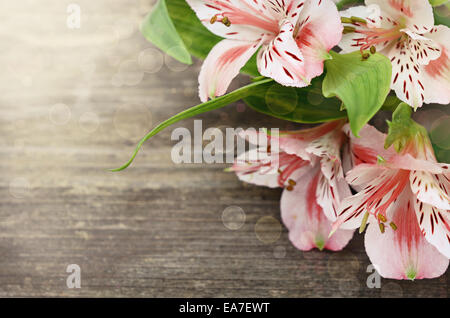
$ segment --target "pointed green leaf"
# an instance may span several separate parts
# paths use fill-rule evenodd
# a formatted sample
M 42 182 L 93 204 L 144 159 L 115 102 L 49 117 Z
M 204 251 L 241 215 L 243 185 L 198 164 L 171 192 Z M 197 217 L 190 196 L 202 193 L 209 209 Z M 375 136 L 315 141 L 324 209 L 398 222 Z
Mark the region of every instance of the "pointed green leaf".
M 192 59 L 183 41 L 174 26 L 168 12 L 165 0 L 159 0 L 150 13 L 146 17 L 141 27 L 142 34 L 146 37 L 146 39 L 154 44 L 169 55 L 181 62 L 187 64 L 192 64 Z
M 124 165 L 116 169 L 112 169 L 113 172 L 124 170 L 132 163 L 143 144 L 149 139 L 164 129 L 177 122 L 184 119 L 190 118 L 197 115 L 210 111 L 221 108 L 229 104 L 239 100 L 251 94 L 258 86 L 263 85 L 269 82 L 272 82 L 272 79 L 265 79 L 260 81 L 247 85 L 228 94 L 208 101 L 204 103 L 185 110 L 179 113 L 159 124 L 140 140 L 130 160 Z
M 336 98 L 324 98 L 321 91 L 321 78 L 317 78 L 312 81 L 311 87 L 300 88 L 286 87 L 274 82 L 267 83 L 259 86 L 252 90 L 250 96 L 243 98 L 247 105 L 259 112 L 281 119 L 301 123 L 317 123 L 324 122 L 346 117 L 346 112 L 340 110 L 341 102 Z
M 167 1 L 163 0 L 159 0 L 150 14 L 145 19 L 141 27 L 142 32 L 146 39 L 154 44 L 165 52 L 181 62 L 187 64 L 192 64 L 192 60 L 190 54 L 201 59 L 205 59 L 209 52 L 222 38 L 210 32 L 200 21 L 194 12 L 184 0 L 173 0 Z M 240 71 L 254 77 L 259 75 L 256 64 L 256 53 Z
M 330 51 L 333 59 L 325 61 L 326 71 L 326 75 L 323 83 L 322 90 L 325 97 L 337 96 L 344 104 L 347 111 L 352 131 L 356 137 L 360 130 L 377 112 L 382 106 L 390 90 L 390 86 L 392 70 L 391 63 L 387 57 L 377 53 L 372 55 L 366 60 L 362 60 L 360 51 L 347 54 L 340 54 Z

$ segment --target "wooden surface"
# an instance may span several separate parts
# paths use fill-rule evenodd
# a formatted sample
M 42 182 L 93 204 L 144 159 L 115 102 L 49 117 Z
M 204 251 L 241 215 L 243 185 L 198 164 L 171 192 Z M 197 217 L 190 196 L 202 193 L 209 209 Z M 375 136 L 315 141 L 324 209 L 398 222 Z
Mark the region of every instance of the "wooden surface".
M 368 259 L 364 250 L 362 236 L 357 235 L 342 253 L 297 251 L 289 242 L 286 230 L 280 225 L 279 202 L 281 191 L 241 184 L 233 174 L 223 172 L 224 165 L 174 165 L 170 159 L 172 127 L 148 142 L 131 168 L 121 173 L 110 173 L 105 169 L 116 167 L 128 159 L 137 140 L 159 121 L 198 102 L 196 93 L 199 61 L 186 69 L 154 51 L 144 51 L 140 64 L 151 71 L 143 74 L 136 61 L 143 50 L 151 47 L 138 32 L 137 27 L 153 1 L 123 0 L 76 1 L 81 7 L 82 24 L 80 29 L 70 30 L 66 25 L 68 1 L 51 0 L 25 1 L 2 1 L 0 5 L 0 38 L 2 45 L 0 52 L 0 206 L 0 296 L 42 296 L 229 297 L 340 297 L 427 296 L 448 297 L 449 272 L 439 279 L 410 282 L 381 280 L 381 288 L 370 289 L 366 286 Z M 258 114 L 238 104 L 199 117 L 205 127 L 292 127 Z M 230 206 L 240 207 L 246 215 L 245 223 L 239 230 L 230 230 L 222 219 L 223 211 Z M 67 289 L 67 264 L 78 264 L 81 268 L 81 289 Z M 192 119 L 175 126 L 192 128 Z

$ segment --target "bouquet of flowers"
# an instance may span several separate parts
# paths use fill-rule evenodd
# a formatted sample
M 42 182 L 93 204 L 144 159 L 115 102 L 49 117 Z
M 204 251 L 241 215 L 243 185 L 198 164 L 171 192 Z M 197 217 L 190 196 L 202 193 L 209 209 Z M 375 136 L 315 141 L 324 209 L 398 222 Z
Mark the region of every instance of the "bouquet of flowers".
M 186 110 L 161 123 L 141 140 L 129 162 L 114 171 L 123 170 L 130 165 L 144 142 L 175 122 L 228 105 L 241 99 L 254 110 L 287 121 L 320 125 L 308 129 L 292 131 L 242 131 L 243 137 L 256 146 L 249 151 L 238 155 L 230 169 L 243 181 L 263 186 L 284 188 L 280 204 L 282 220 L 289 231 L 290 241 L 300 250 L 307 251 L 315 248 L 336 251 L 343 249 L 352 237 L 356 228 L 365 233 L 365 248 L 372 263 L 382 277 L 396 279 L 417 279 L 438 277 L 447 271 L 450 255 L 450 165 L 437 158 L 426 129 L 411 118 L 412 112 L 419 112 L 430 103 L 450 104 L 450 32 L 448 21 L 435 14 L 433 6 L 449 4 L 441 0 L 186 0 L 159 0 L 142 25 L 142 32 L 149 41 L 180 62 L 192 64 L 192 55 L 204 60 L 199 76 L 199 96 L 202 103 Z M 386 135 L 367 122 L 382 109 L 393 112 Z M 251 75 L 251 83 L 232 92 L 227 91 L 231 82 L 239 73 Z M 321 96 L 318 103 L 310 96 Z

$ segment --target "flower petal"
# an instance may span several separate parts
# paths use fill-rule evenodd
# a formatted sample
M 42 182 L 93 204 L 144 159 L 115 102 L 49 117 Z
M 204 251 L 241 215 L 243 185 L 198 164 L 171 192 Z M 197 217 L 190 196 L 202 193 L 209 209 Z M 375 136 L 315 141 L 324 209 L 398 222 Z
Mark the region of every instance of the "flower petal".
M 263 1 L 219 0 L 187 0 L 188 3 L 195 12 L 202 23 L 213 33 L 219 36 L 230 39 L 237 39 L 249 41 L 254 41 L 261 37 L 261 33 L 266 33 L 277 34 L 278 22 L 268 11 L 276 12 L 270 7 L 265 6 Z M 231 24 L 227 26 L 219 21 L 224 17 L 227 17 Z M 211 23 L 211 19 L 216 15 L 217 19 L 216 23 Z
M 422 65 L 427 65 L 430 61 L 435 60 L 441 56 L 441 48 L 439 44 L 431 39 L 431 38 L 416 34 L 407 29 L 403 29 L 402 31 L 408 35 L 407 44 L 412 56 L 414 56 L 417 64 Z
M 381 167 L 374 164 L 363 164 L 358 165 L 351 170 L 347 173 L 346 180 L 352 185 L 357 185 L 366 186 L 374 181 L 378 177 L 382 174 L 385 169 Z
M 421 65 L 418 62 L 417 55 L 414 54 L 409 45 L 399 42 L 392 47 L 388 54 L 388 58 L 390 58 L 392 65 L 392 73 L 391 88 L 395 91 L 398 98 L 414 108 L 421 107 L 424 101 L 424 96 L 425 88 L 420 70 Z
M 433 245 L 444 255 L 448 258 L 450 258 L 450 211 L 436 208 L 417 199 L 415 201 L 415 209 L 418 223 L 427 241 Z
M 325 214 L 329 220 L 334 222 L 337 218 L 340 205 L 343 199 L 352 195 L 348 184 L 344 178 L 334 176 L 330 179 L 328 178 L 322 173 L 319 178 L 318 183 L 316 194 L 317 202 L 322 208 Z M 323 158 L 321 161 L 328 161 L 328 158 Z M 324 170 L 323 165 L 325 165 L 321 162 L 322 170 Z
M 240 70 L 258 49 L 261 42 L 248 42 L 233 40 L 222 40 L 210 51 L 202 66 L 199 76 L 199 91 L 200 99 L 204 102 L 211 98 L 225 94 L 232 80 L 238 75 Z
M 263 148 L 259 147 L 259 148 L 250 149 L 249 151 L 241 154 L 237 157 L 233 166 L 228 170 L 234 171 L 240 180 L 252 184 L 274 188 L 279 187 L 278 178 L 279 175 L 278 170 L 278 166 L 273 165 L 269 154 Z M 265 158 L 262 160 L 259 158 Z
M 365 185 L 363 189 L 356 194 L 343 200 L 339 210 L 337 221 L 333 225 L 333 230 L 340 228 L 348 229 L 348 228 L 359 228 L 366 212 L 377 216 L 382 213 L 385 217 L 387 211 L 395 204 L 396 200 L 405 187 L 409 180 L 409 171 L 379 168 L 377 174 L 377 169 L 372 165 L 363 164 L 357 166 L 347 174 L 347 180 L 350 184 Z
M 346 134 L 350 137 L 350 146 L 351 152 L 353 159 L 355 165 L 362 163 L 376 163 L 378 156 L 380 156 L 387 160 L 396 153 L 391 148 L 387 150 L 384 148 L 384 144 L 386 135 L 377 130 L 376 128 L 370 125 L 365 125 L 359 132 L 360 138 L 355 137 L 351 131 L 349 124 L 346 124 L 343 129 Z
M 389 161 L 383 164 L 386 167 L 407 170 L 411 170 L 424 171 L 429 172 L 435 174 L 441 174 L 450 171 L 450 164 L 437 163 L 437 162 L 431 160 L 427 160 L 417 159 L 408 154 L 405 155 L 396 155 L 389 159 Z
M 305 61 L 306 77 L 308 81 L 317 76 L 322 75 L 324 65 L 323 61 L 330 58 L 329 51 L 341 41 L 343 28 L 341 23 L 339 14 L 335 4 L 330 0 L 310 0 L 306 1 L 299 15 L 298 22 L 296 26 L 297 32 L 296 40 Z
M 309 85 L 309 81 L 306 77 L 305 69 L 305 65 L 302 54 L 293 37 L 294 26 L 292 24 L 289 20 L 284 20 L 281 25 L 280 32 L 277 37 L 268 44 L 264 45 L 257 58 L 259 72 L 264 76 L 272 78 L 279 83 L 285 86 L 303 87 Z
M 312 141 L 306 150 L 312 154 L 321 158 L 320 163 L 322 175 L 319 179 L 319 183 L 316 194 L 318 203 L 323 209 L 325 214 L 331 221 L 335 221 L 337 217 L 337 213 L 342 199 L 351 195 L 350 188 L 345 180 L 340 155 L 340 149 L 343 142 L 344 135 L 340 128 L 339 130 L 338 128 Z
M 339 130 L 343 123 L 344 122 L 340 120 L 336 120 L 316 126 L 312 128 L 299 130 L 295 131 L 288 131 L 280 132 L 279 144 L 281 149 L 287 153 L 291 154 L 295 154 L 300 157 L 306 160 L 311 160 L 311 154 L 318 153 L 322 153 L 322 144 L 315 144 L 318 148 L 316 152 L 311 148 L 309 148 L 314 141 L 329 133 L 334 130 Z
M 428 103 L 450 104 L 450 58 L 449 60 L 450 52 L 450 28 L 440 25 L 432 29 L 426 36 L 435 41 L 435 43 L 439 44 L 441 49 L 441 56 L 437 59 L 432 61 L 427 65 L 422 67 L 420 71 L 423 75 L 424 86 L 426 87 L 425 92 L 425 102 Z
M 434 20 L 432 8 L 428 1 L 420 0 L 365 0 L 366 5 L 374 4 L 379 5 L 382 11 L 395 21 L 405 23 L 406 27 L 418 33 L 426 33 L 434 26 Z
M 344 137 L 345 137 L 343 133 L 339 128 L 330 132 L 311 141 L 310 145 L 306 149 L 306 151 L 319 157 L 327 157 L 334 161 L 340 161 L 340 149 L 343 142 Z
M 411 201 L 413 194 L 409 191 L 404 191 L 390 211 L 390 216 L 398 229 L 394 230 L 388 226 L 385 229 L 385 233 L 381 233 L 379 228 L 377 222 L 372 222 L 368 227 L 365 237 L 365 243 L 366 251 L 372 263 L 380 275 L 386 278 L 399 279 L 418 279 L 439 277 L 446 271 L 449 262 L 447 257 L 438 252 L 436 248 L 425 240 L 419 227 Z
M 306 151 L 306 149 L 310 142 L 309 140 L 305 140 L 298 138 L 293 134 L 285 134 L 281 133 L 279 140 L 279 147 L 288 154 L 292 154 L 300 157 L 305 160 L 311 161 L 312 157 L 310 153 Z
M 338 230 L 330 239 L 328 236 L 331 229 L 331 223 L 324 214 L 322 209 L 317 203 L 315 194 L 320 174 L 320 170 L 317 164 L 313 169 L 309 168 L 307 172 L 298 181 L 292 191 L 284 190 L 281 199 L 281 211 L 282 219 L 289 231 L 289 237 L 294 246 L 301 250 L 306 251 L 316 248 L 323 249 L 323 248 L 335 251 L 340 250 L 349 242 L 353 235 L 353 231 L 349 230 Z
M 412 192 L 416 195 L 419 200 L 423 202 L 431 205 L 436 208 L 448 210 L 450 209 L 450 199 L 447 193 L 446 194 L 447 188 L 443 183 L 441 183 L 437 176 L 423 171 L 412 171 L 410 174 L 410 183 Z M 448 183 L 448 181 L 443 178 L 442 182 Z
M 379 6 L 375 4 L 367 6 L 356 6 L 340 12 L 340 16 L 349 18 L 354 17 L 358 17 L 367 21 L 368 24 L 356 22 L 347 25 L 354 28 L 358 31 L 344 34 L 340 43 L 339 46 L 343 51 L 343 53 L 349 53 L 357 50 L 366 43 L 364 39 L 370 32 L 388 30 L 396 27 L 396 22 L 392 20 L 389 16 L 383 15 Z M 382 42 L 376 41 L 373 45 L 375 46 L 377 51 L 380 52 L 384 50 L 389 44 L 389 42 Z

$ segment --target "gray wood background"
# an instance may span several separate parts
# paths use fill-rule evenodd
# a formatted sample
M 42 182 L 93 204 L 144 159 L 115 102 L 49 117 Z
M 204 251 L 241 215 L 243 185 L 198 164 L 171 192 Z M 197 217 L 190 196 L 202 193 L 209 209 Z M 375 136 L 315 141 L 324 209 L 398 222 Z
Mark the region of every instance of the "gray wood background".
M 305 254 L 292 247 L 280 222 L 279 209 L 280 191 L 241 184 L 233 174 L 223 172 L 225 165 L 174 165 L 170 159 L 172 127 L 148 142 L 131 168 L 121 173 L 110 173 L 105 169 L 116 167 L 128 159 L 137 140 L 155 124 L 173 114 L 197 103 L 197 78 L 200 62 L 186 68 L 157 51 L 138 33 L 138 25 L 151 6 L 153 1 L 125 0 L 68 1 L 54 0 L 1 1 L 0 8 L 0 66 L 0 270 L 0 296 L 37 296 L 236 297 L 383 297 L 387 296 L 448 297 L 450 272 L 438 279 L 410 282 L 381 279 L 381 288 L 369 289 L 366 284 L 369 261 L 364 251 L 362 236 L 357 235 L 343 252 L 335 253 L 313 251 Z M 260 115 L 239 103 L 199 117 L 205 127 L 269 127 L 292 128 L 296 127 Z M 81 289 L 67 289 L 66 266 L 77 263 L 81 268 Z M 229 230 L 231 220 L 222 211 L 231 206 L 246 214 L 245 223 L 238 230 Z M 81 29 L 67 28 L 67 5 L 77 3 L 81 9 Z M 192 128 L 192 120 L 186 120 L 176 126 Z M 234 85 L 238 85 L 248 80 L 242 76 Z

